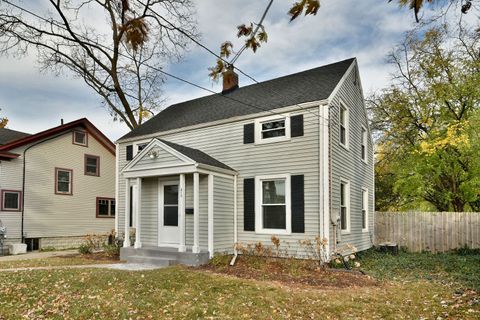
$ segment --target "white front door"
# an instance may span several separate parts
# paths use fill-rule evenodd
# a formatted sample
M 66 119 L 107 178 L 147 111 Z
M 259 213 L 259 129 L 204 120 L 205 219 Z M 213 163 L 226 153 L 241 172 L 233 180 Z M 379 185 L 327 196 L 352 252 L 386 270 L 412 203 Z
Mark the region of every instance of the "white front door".
M 159 214 L 158 223 L 159 221 L 158 230 L 158 246 L 179 246 L 179 218 L 178 214 L 179 194 L 179 181 L 173 181 L 167 182 L 163 181 L 159 181 Z

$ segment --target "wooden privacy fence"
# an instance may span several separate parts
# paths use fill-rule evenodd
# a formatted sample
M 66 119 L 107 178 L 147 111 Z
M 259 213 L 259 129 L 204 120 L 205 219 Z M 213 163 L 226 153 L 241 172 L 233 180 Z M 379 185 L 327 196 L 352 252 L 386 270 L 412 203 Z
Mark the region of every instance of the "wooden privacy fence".
M 375 212 L 375 244 L 390 242 L 396 243 L 401 247 L 406 247 L 409 251 L 416 252 L 426 251 L 437 252 L 443 252 L 466 246 L 469 248 L 480 248 L 480 212 Z

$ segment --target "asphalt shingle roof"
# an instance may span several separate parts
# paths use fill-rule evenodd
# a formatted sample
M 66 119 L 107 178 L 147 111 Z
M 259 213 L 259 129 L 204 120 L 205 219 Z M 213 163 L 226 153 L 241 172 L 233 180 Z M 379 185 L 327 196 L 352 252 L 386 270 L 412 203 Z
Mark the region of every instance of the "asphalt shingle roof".
M 355 58 L 346 60 L 301 72 L 239 88 L 226 94 L 215 94 L 188 101 L 183 102 L 172 105 L 159 113 L 151 119 L 122 137 L 120 140 L 189 126 L 204 123 L 271 110 L 302 103 L 327 99 L 333 91 Z
M 0 128 L 0 145 L 4 145 L 8 143 L 25 137 L 30 136 L 30 134 L 17 131 L 4 128 Z
M 193 160 L 199 163 L 217 167 L 229 170 L 235 171 L 235 170 L 205 153 L 197 149 L 195 149 L 184 146 L 170 142 L 165 140 L 159 139 L 162 142 Z

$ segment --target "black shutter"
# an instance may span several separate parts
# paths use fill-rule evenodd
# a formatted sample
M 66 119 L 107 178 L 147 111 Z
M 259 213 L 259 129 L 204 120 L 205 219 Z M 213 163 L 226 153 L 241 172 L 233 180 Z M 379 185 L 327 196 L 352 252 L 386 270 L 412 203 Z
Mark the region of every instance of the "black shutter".
M 291 120 L 291 137 L 303 136 L 304 134 L 304 127 L 303 114 L 299 115 L 296 115 L 291 117 L 290 122 Z
M 126 148 L 126 160 L 129 161 L 133 159 L 133 145 L 127 145 Z
M 247 144 L 254 143 L 254 123 L 249 123 L 251 124 L 245 124 L 244 127 L 244 144 Z
M 243 189 L 244 197 L 244 231 L 255 231 L 255 182 L 254 178 L 244 179 L 244 191 Z
M 291 207 L 292 229 L 293 233 L 305 233 L 304 212 L 304 175 L 295 175 L 291 177 Z

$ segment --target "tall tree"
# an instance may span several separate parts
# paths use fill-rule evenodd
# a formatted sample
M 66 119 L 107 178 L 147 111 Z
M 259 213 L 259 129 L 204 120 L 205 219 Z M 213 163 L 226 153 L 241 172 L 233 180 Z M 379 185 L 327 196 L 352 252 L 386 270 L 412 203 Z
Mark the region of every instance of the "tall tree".
M 53 72 L 57 74 L 66 73 L 81 79 L 100 97 L 102 102 L 114 118 L 123 122 L 131 129 L 135 128 L 160 107 L 161 101 L 161 86 L 164 80 L 160 71 L 162 64 L 173 59 L 179 59 L 189 43 L 185 35 L 196 37 L 195 24 L 192 13 L 193 4 L 189 0 L 49 0 L 44 8 L 35 3 L 12 0 L 3 0 L 0 7 L 0 54 L 24 55 L 35 49 L 38 57 L 38 63 L 42 70 Z
M 377 193 L 377 198 L 387 203 L 389 198 L 400 198 L 400 206 L 418 206 L 420 202 L 428 203 L 440 211 L 473 209 L 480 200 L 480 186 L 477 172 L 480 165 L 480 151 L 478 137 L 476 130 L 480 106 L 480 54 L 480 34 L 463 29 L 451 30 L 445 25 L 433 28 L 424 33 L 418 31 L 410 33 L 403 44 L 390 55 L 389 59 L 396 69 L 391 85 L 380 93 L 368 99 L 373 117 L 373 127 L 378 133 L 378 148 L 382 155 L 378 159 L 376 171 L 377 184 L 386 188 Z

